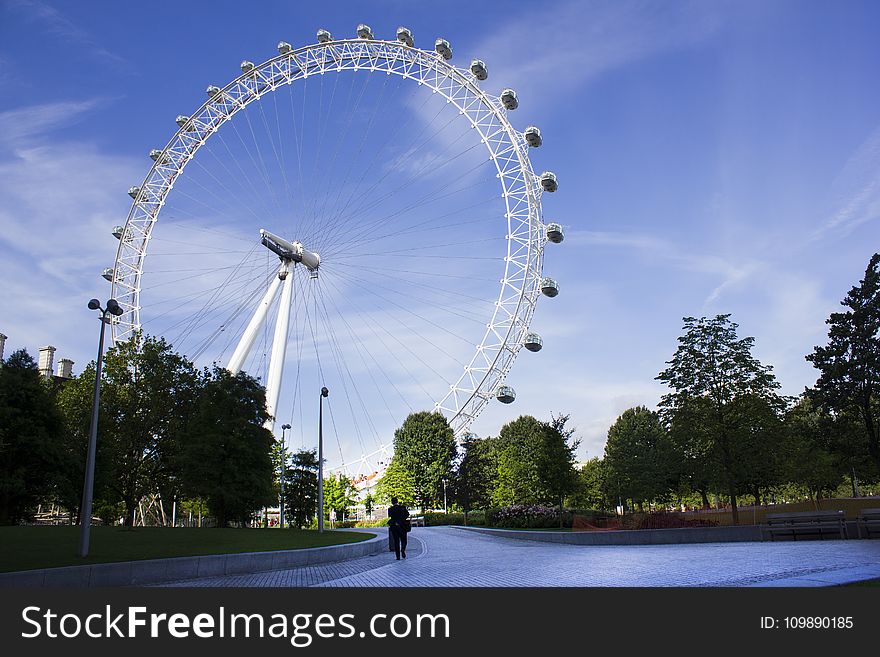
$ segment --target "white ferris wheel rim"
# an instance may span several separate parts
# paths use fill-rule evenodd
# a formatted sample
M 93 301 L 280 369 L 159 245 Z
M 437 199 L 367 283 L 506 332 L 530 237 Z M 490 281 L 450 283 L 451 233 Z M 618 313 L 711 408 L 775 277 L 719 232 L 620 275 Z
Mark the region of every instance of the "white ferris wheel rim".
M 526 336 L 540 291 L 545 237 L 540 201 L 543 190 L 527 156 L 529 147 L 522 133 L 513 128 L 499 97 L 484 92 L 472 72 L 455 67 L 438 54 L 394 41 L 357 38 L 332 40 L 289 50 L 258 65 L 251 64 L 244 73 L 213 93 L 194 114 L 179 122 L 180 128 L 157 157 L 134 198 L 119 241 L 113 271 L 111 294 L 124 312 L 111 323 L 112 342 L 128 340 L 140 327 L 140 294 L 144 260 L 154 224 L 178 176 L 208 138 L 240 110 L 283 85 L 323 73 L 360 70 L 399 75 L 447 98 L 478 132 L 496 166 L 506 209 L 508 248 L 499 296 L 482 340 L 464 371 L 444 396 L 436 401 L 433 409 L 445 413 L 457 438 L 463 436 L 508 374 Z

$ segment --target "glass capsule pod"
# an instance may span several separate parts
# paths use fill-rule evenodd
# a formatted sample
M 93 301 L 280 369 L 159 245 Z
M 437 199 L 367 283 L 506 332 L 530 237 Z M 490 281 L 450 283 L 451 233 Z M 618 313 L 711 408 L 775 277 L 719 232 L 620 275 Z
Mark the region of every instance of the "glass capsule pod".
M 124 232 L 124 230 L 123 226 L 117 225 L 113 227 L 112 231 L 112 235 L 117 239 L 121 239 Z
M 507 88 L 502 90 L 500 98 L 503 106 L 509 110 L 515 110 L 518 106 L 518 101 L 516 92 L 513 89 Z
M 114 269 L 112 268 L 105 268 L 102 272 L 102 277 L 108 281 L 112 281 L 113 279 L 114 273 Z
M 546 226 L 546 236 L 549 241 L 556 244 L 561 243 L 564 239 L 564 232 L 562 226 L 557 223 L 551 223 Z
M 511 403 L 515 400 L 516 396 L 515 390 L 511 387 L 506 385 L 501 385 L 497 390 L 495 395 L 497 400 L 503 403 L 507 404 Z
M 438 38 L 435 42 L 435 50 L 444 60 L 448 60 L 452 58 L 453 52 L 450 44 L 446 39 Z
M 134 199 L 136 199 L 140 192 L 140 187 L 136 186 L 131 186 L 128 191 L 128 195 Z
M 326 43 L 332 41 L 332 35 L 328 30 L 324 29 L 319 29 L 317 32 L 316 37 L 319 43 Z
M 554 279 L 549 277 L 544 277 L 541 282 L 541 290 L 544 295 L 551 298 L 557 296 L 559 292 L 559 285 Z
M 542 138 L 540 130 L 534 126 L 530 126 L 525 129 L 524 135 L 526 142 L 529 146 L 534 148 L 542 146 Z
M 277 49 L 280 54 L 289 54 L 292 50 L 292 45 L 284 41 L 280 41 L 277 45 Z
M 357 36 L 362 39 L 373 39 L 373 34 L 372 30 L 370 26 L 365 24 L 359 24 L 357 28 Z
M 545 171 L 540 176 L 540 183 L 545 192 L 555 192 L 558 188 L 558 184 L 556 176 L 553 172 Z
M 482 81 L 487 79 L 488 75 L 487 67 L 483 61 L 476 59 L 471 62 L 470 69 L 472 73 L 477 79 Z
M 400 27 L 397 29 L 396 36 L 398 41 L 410 47 L 413 47 L 414 43 L 412 32 L 408 28 L 404 27 Z
M 539 334 L 532 332 L 527 334 L 523 342 L 523 346 L 528 350 L 532 352 L 537 352 L 541 350 L 543 346 L 543 341 Z
M 154 161 L 158 161 L 162 154 L 162 151 L 158 149 L 151 149 L 149 153 L 149 157 Z
M 243 72 L 248 73 L 252 72 L 255 68 L 254 63 L 247 60 L 245 60 L 240 63 L 240 67 Z

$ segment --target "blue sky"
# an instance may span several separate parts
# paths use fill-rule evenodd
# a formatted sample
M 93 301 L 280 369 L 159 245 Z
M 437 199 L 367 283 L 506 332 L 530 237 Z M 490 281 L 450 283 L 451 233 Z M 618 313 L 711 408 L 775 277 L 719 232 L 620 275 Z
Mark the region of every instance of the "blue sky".
M 337 2 L 324 8 L 288 2 L 238 3 L 229 2 L 73 3 L 6 0 L 0 9 L 0 325 L 10 349 L 51 344 L 81 367 L 93 357 L 96 328 L 84 302 L 109 293 L 99 271 L 112 263 L 116 245 L 109 228 L 124 221 L 130 202 L 125 190 L 141 181 L 151 165 L 146 153 L 171 138 L 176 114 L 189 114 L 203 102 L 206 84 L 224 84 L 236 75 L 242 58 L 260 62 L 274 55 L 279 39 L 297 46 L 312 43 L 318 27 L 352 37 L 358 22 L 370 23 L 377 35 L 391 39 L 398 24 L 412 28 L 417 46 L 429 48 L 438 35 L 451 40 L 459 67 L 478 56 L 489 65 L 491 87 L 511 86 L 519 93 L 520 108 L 510 116 L 516 126 L 539 125 L 545 144 L 531 156 L 535 170 L 553 169 L 560 178 L 559 193 L 544 196 L 544 216 L 566 226 L 566 241 L 547 250 L 544 273 L 559 279 L 561 294 L 540 302 L 532 325 L 546 340 L 540 354 L 521 353 L 508 379 L 519 393 L 514 405 L 491 404 L 473 428 L 485 436 L 521 413 L 569 412 L 582 440 L 580 458 L 601 455 L 608 426 L 626 408 L 641 403 L 653 408 L 665 390 L 653 379 L 674 351 L 683 316 L 732 313 L 742 335 L 756 336 L 756 355 L 774 368 L 786 394 L 797 394 L 816 379 L 804 355 L 825 339 L 824 321 L 863 272 L 880 236 L 880 41 L 880 6 L 872 2 L 497 2 L 497 11 L 473 3 Z M 349 457 L 376 443 L 345 434 L 338 448 Z M 306 420 L 298 442 L 306 445 L 314 438 Z M 396 111 L 419 113 L 405 95 Z M 173 236 L 171 216 L 164 235 Z

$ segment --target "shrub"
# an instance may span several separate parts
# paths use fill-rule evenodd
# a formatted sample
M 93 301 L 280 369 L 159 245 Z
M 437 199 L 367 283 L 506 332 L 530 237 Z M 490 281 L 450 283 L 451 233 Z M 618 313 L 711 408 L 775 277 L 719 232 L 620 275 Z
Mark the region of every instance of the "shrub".
M 386 517 L 375 520 L 365 520 L 357 521 L 354 525 L 354 527 L 384 527 L 388 525 L 389 518 Z
M 524 505 L 517 504 L 503 507 L 490 509 L 485 513 L 488 526 L 514 528 L 546 528 L 559 526 L 559 514 L 557 509 L 540 505 Z M 565 518 L 563 516 L 563 525 Z

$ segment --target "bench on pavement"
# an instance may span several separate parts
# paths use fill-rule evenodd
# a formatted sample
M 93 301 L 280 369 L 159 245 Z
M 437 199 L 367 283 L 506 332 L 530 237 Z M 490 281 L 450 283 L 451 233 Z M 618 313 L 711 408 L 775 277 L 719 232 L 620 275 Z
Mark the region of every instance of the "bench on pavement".
M 411 526 L 416 527 L 416 526 L 421 527 L 425 527 L 425 520 L 423 516 L 411 516 L 410 521 L 411 519 Z
M 841 510 L 836 511 L 797 512 L 770 514 L 766 516 L 767 527 L 772 541 L 777 536 L 791 536 L 794 541 L 799 536 L 818 536 L 823 539 L 826 534 L 846 539 L 845 522 L 845 513 Z
M 857 526 L 858 536 L 860 539 L 864 528 L 866 538 L 871 538 L 873 534 L 880 535 L 880 508 L 872 508 L 870 509 L 862 509 L 857 520 Z

